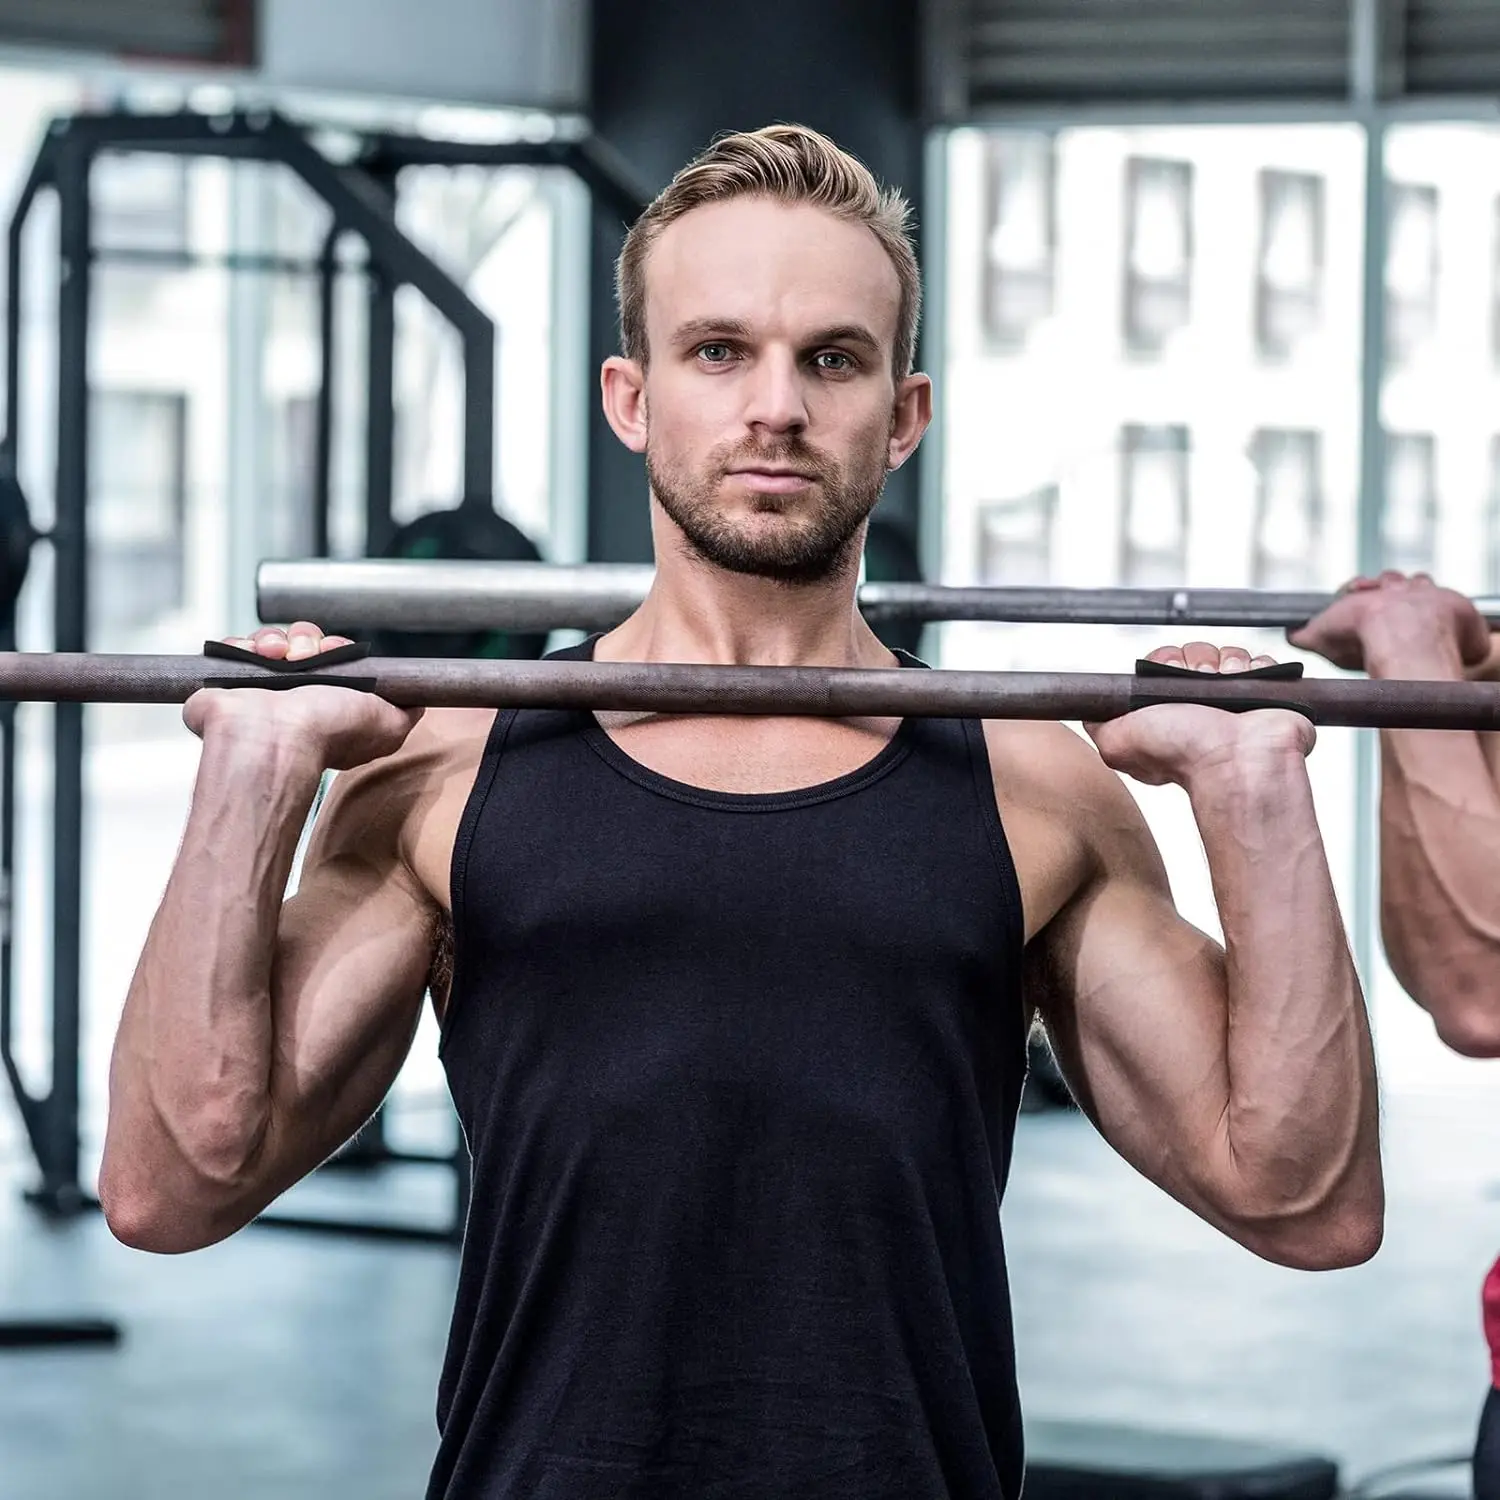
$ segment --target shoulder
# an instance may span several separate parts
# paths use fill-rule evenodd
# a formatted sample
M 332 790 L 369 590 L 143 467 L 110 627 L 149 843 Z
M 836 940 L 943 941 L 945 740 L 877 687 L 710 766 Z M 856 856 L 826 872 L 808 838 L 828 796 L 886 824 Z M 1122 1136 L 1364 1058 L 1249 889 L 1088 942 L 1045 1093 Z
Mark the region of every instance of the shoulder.
M 396 753 L 335 775 L 320 811 L 307 859 L 343 856 L 405 869 L 434 897 L 446 904 L 446 880 L 435 882 L 446 870 L 446 854 L 451 848 L 495 718 L 493 710 L 429 709 Z
M 1154 839 L 1136 801 L 1120 776 L 1103 763 L 1091 740 L 1065 725 L 1056 722 L 986 721 L 984 731 L 996 798 L 1022 890 L 1029 938 L 1053 924 L 1053 920 L 1105 885 L 1119 881 L 1140 881 L 1164 889 L 1167 877 Z
M 1119 776 L 1104 764 L 1091 740 L 1061 723 L 1043 721 L 988 721 L 983 726 L 990 767 L 1001 802 L 1053 814 L 1062 824 L 1088 830 L 1101 814 L 1134 818 L 1136 804 Z

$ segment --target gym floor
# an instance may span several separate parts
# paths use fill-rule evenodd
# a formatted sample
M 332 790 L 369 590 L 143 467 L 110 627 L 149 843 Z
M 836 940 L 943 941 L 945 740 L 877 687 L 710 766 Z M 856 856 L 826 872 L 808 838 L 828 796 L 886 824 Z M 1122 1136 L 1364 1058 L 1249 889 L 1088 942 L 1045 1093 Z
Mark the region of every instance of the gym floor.
M 1413 1094 L 1387 1100 L 1386 1126 L 1391 1208 L 1386 1245 L 1373 1263 L 1349 1272 L 1307 1276 L 1263 1264 L 1203 1227 L 1117 1161 L 1076 1114 L 1025 1116 L 1005 1216 L 1012 1263 L 1023 1390 L 1029 1415 L 1119 1421 L 1272 1440 L 1329 1454 L 1352 1480 L 1387 1464 L 1466 1448 L 1488 1374 L 1477 1326 L 1477 1282 L 1500 1245 L 1500 1111 L 1487 1091 L 1436 1097 Z M 180 1497 L 408 1500 L 420 1493 L 434 1444 L 433 1399 L 454 1282 L 454 1256 L 448 1250 L 250 1229 L 218 1248 L 180 1259 L 144 1256 L 115 1245 L 97 1217 L 50 1229 L 19 1204 L 20 1173 L 0 1182 L 0 1313 L 108 1313 L 126 1326 L 118 1350 L 0 1351 L 0 1494 L 11 1500 L 169 1500 Z M 299 1190 L 306 1198 L 377 1191 L 421 1217 L 436 1214 L 437 1172 L 402 1166 L 380 1187 L 320 1182 Z

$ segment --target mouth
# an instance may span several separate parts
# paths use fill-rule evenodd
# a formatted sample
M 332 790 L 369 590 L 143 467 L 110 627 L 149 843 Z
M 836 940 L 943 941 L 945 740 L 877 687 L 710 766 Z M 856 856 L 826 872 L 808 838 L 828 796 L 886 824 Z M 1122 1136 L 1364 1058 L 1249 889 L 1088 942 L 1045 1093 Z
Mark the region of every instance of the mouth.
M 815 477 L 803 471 L 775 468 L 743 468 L 729 471 L 729 476 L 737 480 L 747 488 L 758 493 L 784 494 L 795 493 L 815 483 Z

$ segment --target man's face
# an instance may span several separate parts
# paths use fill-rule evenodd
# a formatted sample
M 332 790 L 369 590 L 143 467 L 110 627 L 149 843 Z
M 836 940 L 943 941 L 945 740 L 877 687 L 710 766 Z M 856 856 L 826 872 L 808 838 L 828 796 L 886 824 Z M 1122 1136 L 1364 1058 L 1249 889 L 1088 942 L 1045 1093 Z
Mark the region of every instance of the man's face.
M 896 388 L 891 364 L 900 303 L 897 271 L 871 231 L 809 206 L 746 197 L 695 209 L 663 231 L 650 252 L 645 275 L 649 362 L 645 378 L 646 460 L 654 496 L 697 554 L 710 563 L 735 572 L 801 583 L 835 575 L 857 564 L 857 545 L 890 466 Z

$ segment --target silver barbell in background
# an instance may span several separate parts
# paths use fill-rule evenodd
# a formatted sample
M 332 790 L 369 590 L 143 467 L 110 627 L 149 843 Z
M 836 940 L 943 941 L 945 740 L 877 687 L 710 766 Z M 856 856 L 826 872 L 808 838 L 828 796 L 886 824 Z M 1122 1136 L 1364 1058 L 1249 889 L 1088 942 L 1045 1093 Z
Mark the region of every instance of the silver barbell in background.
M 283 623 L 304 618 L 330 626 L 413 631 L 611 629 L 640 605 L 652 583 L 653 569 L 649 565 L 516 563 L 436 560 L 333 560 L 263 561 L 257 573 L 257 607 L 261 621 Z M 970 621 L 1199 627 L 1288 628 L 1304 623 L 1328 605 L 1334 596 L 1318 592 L 1277 592 L 1242 589 L 1170 589 L 1013 587 L 959 587 L 920 583 L 864 583 L 859 590 L 860 610 L 872 624 L 900 620 L 928 623 Z M 1500 628 L 1500 596 L 1474 600 L 1493 628 Z

